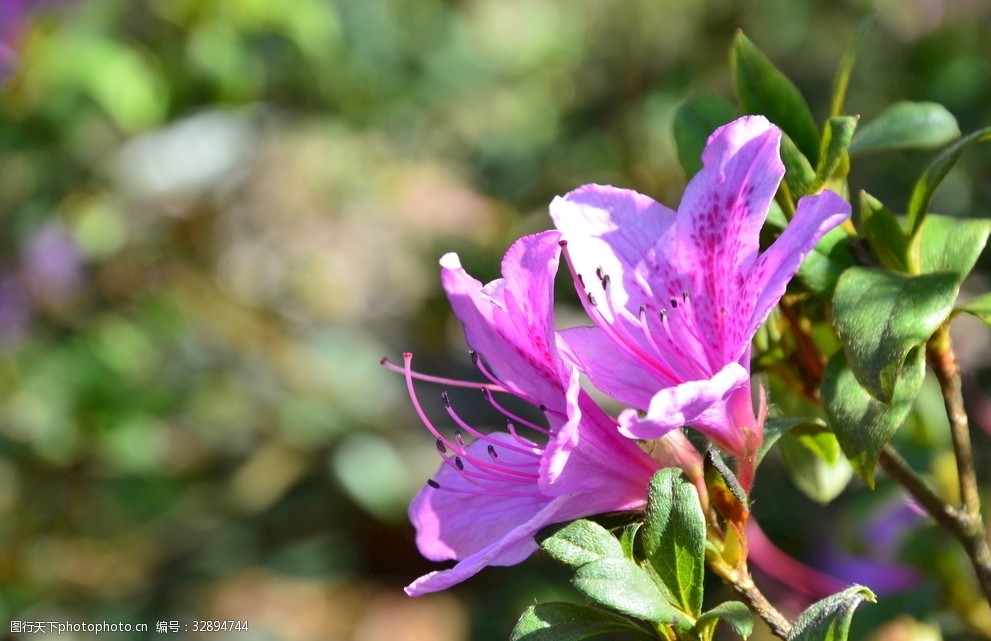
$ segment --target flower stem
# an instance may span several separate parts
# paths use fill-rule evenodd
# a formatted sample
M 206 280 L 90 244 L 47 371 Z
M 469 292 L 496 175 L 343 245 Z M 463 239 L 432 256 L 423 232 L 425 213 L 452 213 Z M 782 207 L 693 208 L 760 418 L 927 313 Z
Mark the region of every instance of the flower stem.
M 769 627 L 775 636 L 787 641 L 793 625 L 774 607 L 757 587 L 748 571 L 733 572 L 731 577 L 720 573 L 721 578 L 728 583 L 733 590 L 745 600 L 748 605 Z

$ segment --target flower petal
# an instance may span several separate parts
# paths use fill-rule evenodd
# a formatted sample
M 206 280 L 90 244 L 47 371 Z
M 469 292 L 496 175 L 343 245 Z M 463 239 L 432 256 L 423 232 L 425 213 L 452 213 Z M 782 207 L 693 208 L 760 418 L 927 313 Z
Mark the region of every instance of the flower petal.
M 483 487 L 471 482 L 461 469 L 443 462 L 433 479 L 440 487 L 424 486 L 410 504 L 407 514 L 416 530 L 417 546 L 424 557 L 435 561 L 465 558 L 489 547 L 502 538 L 518 524 L 527 521 L 549 501 L 538 489 L 536 477 L 539 469 L 541 449 L 536 446 L 529 447 L 527 452 L 520 451 L 522 444 L 506 433 L 488 434 L 488 441 L 477 440 L 468 445 L 466 455 L 461 458 L 468 472 L 484 473 L 471 463 L 471 459 L 489 461 L 488 444 L 496 444 L 499 464 L 531 474 L 517 479 L 485 482 Z
M 677 272 L 687 279 L 684 289 L 691 291 L 696 323 L 701 333 L 700 339 L 714 368 L 737 358 L 742 344 L 750 341 L 746 334 L 751 316 L 749 302 L 739 295 L 745 284 L 745 276 L 757 259 L 760 229 L 784 172 L 778 153 L 781 132 L 763 117 L 751 116 L 739 119 L 716 130 L 710 138 L 703 154 L 704 167 L 689 183 L 678 210 L 677 223 L 677 245 L 674 256 Z M 680 288 L 662 294 L 678 296 Z
M 784 294 L 787 284 L 798 270 L 803 260 L 823 235 L 846 220 L 850 216 L 851 206 L 843 198 L 831 191 L 826 190 L 819 194 L 806 196 L 800 199 L 794 217 L 780 236 L 759 258 L 748 280 L 744 296 L 752 302 L 753 313 L 747 335 L 752 338 L 766 319 L 771 310 Z
M 747 427 L 753 429 L 755 420 L 751 418 L 748 425 L 738 425 L 737 408 L 730 406 L 735 392 L 744 389 L 749 403 L 749 372 L 737 362 L 730 362 L 710 379 L 686 382 L 674 387 L 662 389 L 655 394 L 644 417 L 640 417 L 636 411 L 631 409 L 624 410 L 619 416 L 620 432 L 630 438 L 647 440 L 661 437 L 673 430 L 687 425 L 694 427 L 705 433 L 733 454 L 740 453 L 744 445 L 742 428 Z
M 545 450 L 541 464 L 540 487 L 547 494 L 587 494 L 582 503 L 585 514 L 634 509 L 644 504 L 650 479 L 660 466 L 635 443 L 619 434 L 615 423 L 594 402 L 580 386 L 579 372 L 574 370 L 568 388 L 568 420 L 552 437 Z
M 441 258 L 442 283 L 454 312 L 463 325 L 469 346 L 483 356 L 494 374 L 507 388 L 535 405 L 557 403 L 556 409 L 563 412 L 563 390 L 567 376 L 553 346 L 553 281 L 559 257 L 558 233 L 553 231 L 521 238 L 508 251 L 503 262 L 504 277 L 484 286 L 464 271 L 456 254 L 450 253 Z

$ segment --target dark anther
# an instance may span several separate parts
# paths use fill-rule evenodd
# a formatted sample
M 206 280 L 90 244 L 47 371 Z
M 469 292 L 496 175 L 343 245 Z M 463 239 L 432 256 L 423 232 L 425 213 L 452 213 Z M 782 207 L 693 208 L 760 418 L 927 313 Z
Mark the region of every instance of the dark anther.
M 589 303 L 593 306 L 596 306 L 596 300 L 594 296 L 591 292 L 588 292 L 587 295 Z
M 457 430 L 455 433 L 455 439 L 459 447 L 464 448 L 464 439 L 461 431 Z
M 491 391 L 487 388 L 481 388 L 481 391 L 483 396 L 486 400 L 491 402 Z
M 440 454 L 446 454 L 447 450 L 442 438 L 436 438 L 436 448 Z
M 460 457 L 455 457 L 454 460 L 456 467 L 460 470 L 464 470 L 464 464 Z
M 450 408 L 451 406 L 451 402 L 447 391 L 445 391 L 441 393 L 441 395 L 442 401 L 445 407 Z
M 645 304 L 641 304 L 639 308 L 639 316 L 644 316 L 646 313 L 646 306 Z
M 562 247 L 566 247 L 568 243 L 568 241 L 566 240 L 560 240 L 559 242 L 559 246 Z
M 686 302 L 687 303 L 689 299 L 689 292 L 685 289 L 682 293 L 682 297 L 685 303 Z
M 487 447 L 487 451 L 490 456 L 494 459 L 499 457 L 498 456 L 497 451 L 493 445 L 489 444 Z
M 668 314 L 666 309 L 662 308 L 660 311 L 660 315 L 662 319 L 662 320 L 667 318 L 667 314 Z
M 538 409 L 542 412 L 546 412 L 547 410 L 547 408 L 545 404 L 542 403 L 538 405 Z
M 670 300 L 670 301 L 672 308 L 677 308 L 678 304 L 678 302 L 676 298 L 672 297 Z
M 610 276 L 607 274 L 600 279 L 603 289 L 607 288 L 610 282 Z
M 386 357 L 382 357 L 380 360 L 380 365 L 385 365 L 385 364 L 388 360 L 388 358 Z
M 584 287 L 584 280 L 582 275 L 581 274 L 577 274 L 577 277 L 581 285 Z
M 440 488 L 440 484 L 434 480 L 432 479 L 427 479 L 427 484 L 431 487 L 435 489 L 439 489 Z
M 478 355 L 476 351 L 470 348 L 469 353 L 469 354 L 471 361 L 473 365 L 477 365 L 478 359 Z
M 600 281 L 604 279 L 604 274 L 602 266 L 598 266 L 595 271 L 596 275 L 596 276 Z

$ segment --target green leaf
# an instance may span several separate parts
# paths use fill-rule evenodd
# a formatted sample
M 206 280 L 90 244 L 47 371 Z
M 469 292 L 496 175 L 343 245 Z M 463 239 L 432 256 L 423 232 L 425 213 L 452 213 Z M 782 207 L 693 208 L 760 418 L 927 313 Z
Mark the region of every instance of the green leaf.
M 943 151 L 928 165 L 914 186 L 908 205 L 907 216 L 907 221 L 911 237 L 917 233 L 928 211 L 934 192 L 945 177 L 965 151 L 975 144 L 991 139 L 991 126 L 979 130 L 965 137 Z
M 910 276 L 886 270 L 852 267 L 840 277 L 834 296 L 834 325 L 842 342 L 851 368 L 859 381 L 874 397 L 883 402 L 889 402 L 904 362 L 909 352 L 927 341 L 946 320 L 952 311 L 959 285 L 957 274 L 947 272 Z
M 861 232 L 867 241 L 873 256 L 882 266 L 895 271 L 908 272 L 908 262 L 909 240 L 898 217 L 878 200 L 862 190 L 859 201 L 859 213 Z
M 822 504 L 827 504 L 845 489 L 853 475 L 853 469 L 848 460 L 842 456 L 839 444 L 834 433 L 823 431 L 815 434 L 797 434 L 793 432 L 786 435 L 780 441 L 781 451 L 786 470 L 794 484 L 809 498 Z
M 957 310 L 968 313 L 978 318 L 990 326 L 991 326 L 991 294 L 986 294 L 971 301 Z
M 845 355 L 842 351 L 832 358 L 826 368 L 821 385 L 821 395 L 826 412 L 838 441 L 858 476 L 870 487 L 874 487 L 874 472 L 881 450 L 905 421 L 921 388 L 925 373 L 925 350 L 920 347 L 909 353 L 895 387 L 893 397 L 890 403 L 881 402 L 860 384 L 847 364 Z
M 696 617 L 701 611 L 703 591 L 705 532 L 705 520 L 696 488 L 684 478 L 682 471 L 678 468 L 665 468 L 655 474 L 648 489 L 648 501 L 641 538 L 648 561 L 675 599 L 678 607 Z
M 818 191 L 830 181 L 835 178 L 841 179 L 845 177 L 849 169 L 848 149 L 857 126 L 857 116 L 836 116 L 829 119 L 826 124 L 823 135 L 818 165 L 815 171 L 816 177 L 812 192 Z
M 510 641 L 580 641 L 611 633 L 628 633 L 635 639 L 648 641 L 657 637 L 633 621 L 622 616 L 595 608 L 567 603 L 545 603 L 532 606 L 525 611 L 511 633 Z
M 623 530 L 619 539 L 625 558 L 634 559 L 634 544 L 637 534 L 642 526 L 642 522 L 635 522 L 623 528 Z
M 796 620 L 787 641 L 847 641 L 850 624 L 854 610 L 865 599 L 873 603 L 877 600 L 872 591 L 864 586 L 855 585 L 843 591 L 820 600 L 809 607 Z
M 981 254 L 991 233 L 991 220 L 983 219 L 960 219 L 944 216 L 928 215 L 923 223 L 918 239 L 918 264 L 922 273 L 945 272 L 952 272 L 956 274 L 958 283 L 962 283 L 973 268 Z
M 807 428 L 807 432 L 813 434 L 819 431 L 829 431 L 821 419 L 805 418 L 769 418 L 765 420 L 762 443 L 757 456 L 757 465 L 761 461 L 782 436 L 791 430 L 801 427 Z
M 939 104 L 930 102 L 906 102 L 894 103 L 877 117 L 861 127 L 850 144 L 850 154 L 856 156 L 874 152 L 901 149 L 935 148 L 951 142 L 960 136 L 960 131 L 955 118 L 946 108 Z
M 854 64 L 861 45 L 874 21 L 874 15 L 862 20 L 858 26 L 856 34 L 853 41 L 847 49 L 840 63 L 834 80 L 830 108 L 830 116 L 838 116 L 843 113 L 847 89 Z
M 621 613 L 645 620 L 670 625 L 678 624 L 680 628 L 688 625 L 684 616 L 668 603 L 663 593 L 646 572 L 632 561 L 625 558 L 602 558 L 584 565 L 577 570 L 572 580 L 576 588 L 595 601 Z
M 728 601 L 718 605 L 700 616 L 696 623 L 695 628 L 702 638 L 710 638 L 717 622 L 721 620 L 729 624 L 738 635 L 745 639 L 749 637 L 753 630 L 754 623 L 752 614 L 746 605 L 737 601 Z
M 838 281 L 843 272 L 858 263 L 851 249 L 851 236 L 841 227 L 837 227 L 826 233 L 807 256 L 800 267 L 798 273 L 798 277 L 810 290 L 821 298 L 828 300 L 832 299 Z
M 814 164 L 818 161 L 819 140 L 818 129 L 809 106 L 796 87 L 742 32 L 738 31 L 734 39 L 731 51 L 731 62 L 736 91 L 744 110 L 750 114 L 762 114 L 782 129 L 794 142 L 803 155 Z
M 552 558 L 564 564 L 575 568 L 601 558 L 620 558 L 624 556 L 621 544 L 608 530 L 596 523 L 586 520 L 578 520 L 565 524 L 554 525 L 539 531 L 537 539 L 539 544 Z
M 715 129 L 736 119 L 740 113 L 733 104 L 720 97 L 708 94 L 692 96 L 676 111 L 673 123 L 673 129 L 679 160 L 687 176 L 694 176 L 702 167 L 701 156 L 709 137 Z
M 786 133 L 782 135 L 780 146 L 780 156 L 786 171 L 784 178 L 786 184 L 794 200 L 798 200 L 802 196 L 811 193 L 816 179 L 816 174 L 809 160 L 798 148 L 792 139 Z

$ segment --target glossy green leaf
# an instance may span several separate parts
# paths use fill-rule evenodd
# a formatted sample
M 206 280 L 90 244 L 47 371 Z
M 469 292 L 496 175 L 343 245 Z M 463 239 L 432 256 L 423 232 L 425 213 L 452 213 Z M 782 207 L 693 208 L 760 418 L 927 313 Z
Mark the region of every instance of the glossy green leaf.
M 830 116 L 838 116 L 843 114 L 847 90 L 855 61 L 863 41 L 874 21 L 873 14 L 859 23 L 855 37 L 845 52 L 838 67 L 833 86 L 831 97 Z
M 736 91 L 744 110 L 750 114 L 762 114 L 782 129 L 794 142 L 803 155 L 814 164 L 818 161 L 819 139 L 818 128 L 809 106 L 796 87 L 742 32 L 738 31 L 734 39 L 731 51 L 731 63 Z
M 705 532 L 705 519 L 695 486 L 684 478 L 682 471 L 678 468 L 665 468 L 655 474 L 648 489 L 648 502 L 641 537 L 647 560 L 675 599 L 676 605 L 693 616 L 697 616 L 701 611 L 703 591 Z
M 578 520 L 565 524 L 559 524 L 545 528 L 537 535 L 538 543 L 552 558 L 564 564 L 575 568 L 600 558 L 620 558 L 624 556 L 621 544 L 611 533 L 599 524 L 586 520 Z
M 955 273 L 960 284 L 968 276 L 981 254 L 991 233 L 991 220 L 983 219 L 959 219 L 945 216 L 929 215 L 924 221 L 916 244 L 912 249 L 917 252 L 917 263 L 922 273 L 945 272 Z
M 955 118 L 946 108 L 939 104 L 930 102 L 899 102 L 892 105 L 874 119 L 863 125 L 854 137 L 850 145 L 850 154 L 854 156 L 875 152 L 898 149 L 933 148 L 947 144 L 960 136 L 960 131 Z
M 830 118 L 825 125 L 819 157 L 819 161 L 815 171 L 816 177 L 812 188 L 813 192 L 817 191 L 834 178 L 844 179 L 849 169 L 848 149 L 857 126 L 857 116 L 836 116 Z
M 900 272 L 908 272 L 909 239 L 898 217 L 878 200 L 862 190 L 860 194 L 859 206 L 860 231 L 867 241 L 872 255 L 883 267 Z
M 864 586 L 855 585 L 843 591 L 820 600 L 809 607 L 797 618 L 787 641 L 847 641 L 851 621 L 855 609 L 864 600 L 875 602 L 876 598 L 872 591 Z
M 702 167 L 701 156 L 709 137 L 715 129 L 730 122 L 739 116 L 737 108 L 727 100 L 710 94 L 692 96 L 676 111 L 673 123 L 673 130 L 680 163 L 688 177 L 695 175 Z
M 826 233 L 807 256 L 800 267 L 798 273 L 798 279 L 819 297 L 828 300 L 832 299 L 838 280 L 845 270 L 858 264 L 851 248 L 851 236 L 841 227 L 837 227 Z
M 804 418 L 769 418 L 765 420 L 762 443 L 757 456 L 758 465 L 782 436 L 792 430 L 804 427 L 807 433 L 813 434 L 822 431 L 828 431 L 827 427 L 820 419 Z
M 928 211 L 933 195 L 941 182 L 966 150 L 975 144 L 991 139 L 991 126 L 972 133 L 950 146 L 937 156 L 926 168 L 914 186 L 909 202 L 907 212 L 907 221 L 912 237 L 919 229 Z
M 794 200 L 798 200 L 802 196 L 811 193 L 816 180 L 816 174 L 809 160 L 798 148 L 794 142 L 787 134 L 783 134 L 780 146 L 780 156 L 786 171 L 784 180 Z
M 881 402 L 860 384 L 847 363 L 843 352 L 836 354 L 827 365 L 821 385 L 821 398 L 832 428 L 841 447 L 857 474 L 871 488 L 874 484 L 874 472 L 881 450 L 906 420 L 921 389 L 925 373 L 925 350 L 920 347 L 910 353 L 903 366 L 890 403 Z
M 678 624 L 681 628 L 686 625 L 684 616 L 669 604 L 663 593 L 647 572 L 627 558 L 602 558 L 584 565 L 577 570 L 572 580 L 574 586 L 591 599 L 616 611 L 644 620 L 666 624 Z
M 845 489 L 853 475 L 853 469 L 848 460 L 842 456 L 839 444 L 834 433 L 824 431 L 813 434 L 788 433 L 780 441 L 780 448 L 786 471 L 796 487 L 812 500 L 822 504 L 828 504 Z
M 718 605 L 700 616 L 696 622 L 695 628 L 702 638 L 711 638 L 715 626 L 718 621 L 725 621 L 741 637 L 745 639 L 749 637 L 753 630 L 754 624 L 753 616 L 746 604 L 736 601 L 728 601 Z
M 511 633 L 510 641 L 581 641 L 612 633 L 625 633 L 635 640 L 648 641 L 657 637 L 633 621 L 620 615 L 595 608 L 567 603 L 545 603 L 532 606 L 525 611 Z
M 847 270 L 839 279 L 833 299 L 834 325 L 844 347 L 850 367 L 860 382 L 874 397 L 883 402 L 889 402 L 904 362 L 909 352 L 927 341 L 952 312 L 959 285 L 956 274 L 946 272 L 911 276 L 885 270 L 855 267 Z
M 986 294 L 973 300 L 957 309 L 972 315 L 980 319 L 991 327 L 991 294 Z

